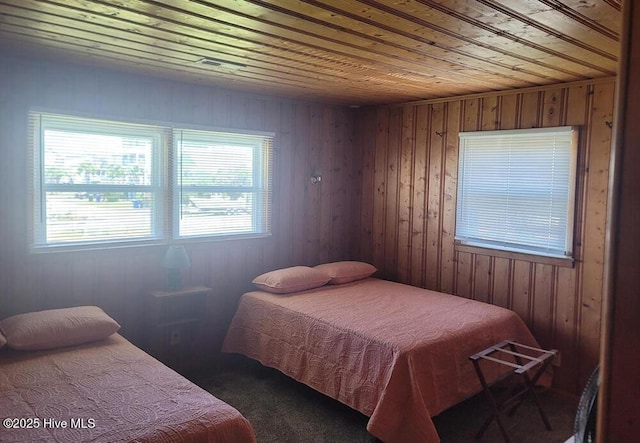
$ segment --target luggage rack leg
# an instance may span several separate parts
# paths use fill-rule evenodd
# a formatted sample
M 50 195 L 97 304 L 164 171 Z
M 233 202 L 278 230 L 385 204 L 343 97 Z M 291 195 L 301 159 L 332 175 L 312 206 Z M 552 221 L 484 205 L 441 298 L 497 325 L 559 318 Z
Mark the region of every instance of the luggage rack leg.
M 469 357 L 473 364 L 475 370 L 492 410 L 492 414 L 484 423 L 476 435 L 476 439 L 480 439 L 494 418 L 506 443 L 510 443 L 510 439 L 501 416 L 504 410 L 508 410 L 507 415 L 512 416 L 522 403 L 526 395 L 530 394 L 534 401 L 547 430 L 552 430 L 549 420 L 535 391 L 535 385 L 551 363 L 557 352 L 556 350 L 545 350 L 522 345 L 508 340 L 499 343 Z M 506 376 L 515 375 L 522 375 L 525 382 L 525 387 L 498 404 L 491 390 L 491 385 L 487 382 L 479 362 L 484 359 L 515 368 Z M 492 356 L 495 352 L 511 355 L 515 362 Z M 538 357 L 519 352 L 518 346 L 540 354 Z M 536 369 L 535 373 L 531 378 L 527 371 Z M 506 407 L 517 400 L 513 406 Z M 525 364 L 524 360 L 530 360 Z M 502 377 L 498 381 L 506 378 Z

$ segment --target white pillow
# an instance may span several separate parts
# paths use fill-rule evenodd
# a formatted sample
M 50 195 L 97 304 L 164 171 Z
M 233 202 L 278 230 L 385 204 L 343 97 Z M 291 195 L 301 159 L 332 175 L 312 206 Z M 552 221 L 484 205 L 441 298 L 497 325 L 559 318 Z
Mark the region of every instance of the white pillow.
M 354 261 L 340 261 L 315 266 L 314 268 L 328 274 L 331 278 L 328 284 L 342 284 L 366 278 L 374 274 L 378 270 L 372 265 L 364 262 Z
M 295 266 L 293 267 L 285 268 L 272 271 L 263 274 L 255 278 L 252 282 L 260 289 L 273 293 L 284 294 L 311 289 L 325 285 L 332 277 L 319 270 L 305 266 Z
M 97 306 L 82 306 L 72 308 L 54 309 L 15 315 L 0 322 L 0 329 L 6 338 L 7 344 L 10 348 L 18 350 L 42 350 L 81 344 L 106 338 L 119 330 L 120 325 Z

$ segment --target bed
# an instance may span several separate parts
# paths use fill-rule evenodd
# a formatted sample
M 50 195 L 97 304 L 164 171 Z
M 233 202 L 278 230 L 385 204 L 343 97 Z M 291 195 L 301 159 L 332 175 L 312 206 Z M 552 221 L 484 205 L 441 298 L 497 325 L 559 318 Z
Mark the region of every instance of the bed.
M 9 343 L 0 352 L 0 416 L 3 420 L 0 442 L 62 442 L 81 441 L 104 442 L 208 442 L 243 443 L 255 442 L 255 435 L 249 422 L 235 409 L 184 378 L 135 346 L 120 335 L 95 319 L 107 315 L 96 307 L 72 308 L 73 316 L 65 309 L 29 314 L 43 314 L 34 326 L 17 325 L 12 322 L 15 316 L 0 322 L 0 341 Z M 41 320 L 57 322 L 63 316 L 65 321 L 43 327 Z M 18 336 L 25 331 L 30 335 L 27 341 Z M 56 338 L 56 334 L 69 325 L 73 330 L 68 328 Z M 68 341 L 85 343 L 69 346 Z M 97 339 L 90 334 L 107 335 Z
M 505 339 L 511 339 L 523 344 L 538 347 L 538 343 L 518 315 L 510 310 L 480 302 L 371 277 L 372 272 L 355 273 L 357 278 L 347 278 L 334 271 L 327 280 L 305 285 L 305 278 L 293 278 L 297 282 L 283 289 L 270 274 L 281 272 L 301 273 L 305 267 L 294 267 L 265 274 L 267 283 L 254 280 L 260 289 L 243 294 L 223 344 L 223 352 L 243 354 L 283 373 L 369 416 L 367 431 L 385 443 L 402 442 L 439 442 L 439 436 L 430 418 L 482 390 L 468 356 Z M 488 380 L 495 380 L 505 368 L 496 365 L 485 370 Z M 364 266 L 356 262 L 347 262 L 353 267 Z

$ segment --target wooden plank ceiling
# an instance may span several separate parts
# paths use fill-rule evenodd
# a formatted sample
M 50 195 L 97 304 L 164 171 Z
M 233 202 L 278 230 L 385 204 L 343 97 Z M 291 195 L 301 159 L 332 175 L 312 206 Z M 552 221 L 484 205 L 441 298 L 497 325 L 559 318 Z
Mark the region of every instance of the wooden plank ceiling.
M 617 73 L 622 0 L 191 0 L 0 0 L 0 51 L 19 55 L 55 58 L 60 61 L 132 71 L 155 76 L 271 94 L 350 105 L 394 103 L 613 76 Z

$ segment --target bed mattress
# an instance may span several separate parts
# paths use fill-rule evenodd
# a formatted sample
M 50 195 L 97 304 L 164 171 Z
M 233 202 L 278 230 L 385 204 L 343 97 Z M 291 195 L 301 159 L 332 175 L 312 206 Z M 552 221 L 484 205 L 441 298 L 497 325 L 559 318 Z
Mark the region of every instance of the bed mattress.
M 252 426 L 236 409 L 211 395 L 136 347 L 117 333 L 106 339 L 89 344 L 46 351 L 29 352 L 0 349 L 0 417 L 4 420 L 0 435 L 1 442 L 148 442 L 218 442 L 239 443 L 256 442 Z
M 431 417 L 482 390 L 468 356 L 508 338 L 537 348 L 537 342 L 519 316 L 511 310 L 468 299 L 374 278 L 366 279 L 345 284 L 324 286 L 314 289 L 285 295 L 254 291 L 243 295 L 224 342 L 222 351 L 243 354 L 283 373 L 369 416 L 368 431 L 385 443 L 402 442 L 439 442 Z M 484 373 L 489 380 L 497 378 L 505 369 L 497 365 Z

